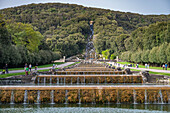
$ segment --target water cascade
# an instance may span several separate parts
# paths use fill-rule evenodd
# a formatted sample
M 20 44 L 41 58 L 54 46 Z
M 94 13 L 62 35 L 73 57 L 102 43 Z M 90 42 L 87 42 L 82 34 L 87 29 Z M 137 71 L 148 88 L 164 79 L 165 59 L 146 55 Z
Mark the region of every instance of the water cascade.
M 51 104 L 55 104 L 54 101 L 54 90 L 51 90 L 51 95 L 50 93 L 51 99 Z
M 40 90 L 38 90 L 37 93 L 37 103 L 35 104 L 40 104 Z
M 27 104 L 27 90 L 25 90 L 24 97 L 24 103 L 22 104 Z
M 78 97 L 79 103 L 77 104 L 81 104 L 81 99 L 80 92 L 80 88 L 78 91 Z
M 162 93 L 160 89 L 159 91 L 159 93 L 161 100 L 161 104 L 164 104 L 163 99 Z
M 145 104 L 149 104 L 147 102 L 147 90 L 145 88 Z
M 14 104 L 14 91 L 12 89 L 11 94 L 11 100 L 10 104 Z
M 136 99 L 136 92 L 137 91 L 133 90 L 133 94 L 134 104 L 137 104 Z
M 44 86 L 46 83 L 46 77 L 44 77 Z
M 65 103 L 63 104 L 68 104 L 68 90 L 65 90 Z
M 59 78 L 57 76 L 57 85 L 59 85 Z

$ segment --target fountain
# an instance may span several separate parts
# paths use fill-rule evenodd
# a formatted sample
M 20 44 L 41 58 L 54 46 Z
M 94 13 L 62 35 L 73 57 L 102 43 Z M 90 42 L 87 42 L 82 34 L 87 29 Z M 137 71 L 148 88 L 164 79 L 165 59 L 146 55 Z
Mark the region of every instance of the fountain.
M 67 69 L 64 71 L 58 71 L 53 74 L 41 74 L 37 75 L 35 80 L 35 84 L 31 86 L 27 85 L 19 86 L 0 86 L 0 103 L 7 103 L 14 104 L 19 103 L 28 104 L 33 103 L 40 107 L 39 103 L 40 104 L 49 104 L 53 105 L 59 104 L 63 104 L 67 106 L 74 104 L 82 105 L 85 104 L 92 104 L 92 106 L 100 104 L 107 104 L 112 105 L 120 106 L 131 104 L 136 108 L 140 104 L 145 104 L 143 107 L 147 109 L 150 104 L 159 104 L 163 105 L 170 104 L 170 85 L 158 85 L 150 84 L 148 85 L 143 83 L 143 79 L 142 75 L 138 74 L 134 75 L 125 73 L 124 69 L 121 71 L 107 67 L 106 68 L 106 64 L 99 63 L 94 61 L 96 57 L 95 49 L 92 42 L 93 30 L 91 35 L 88 39 L 88 43 L 86 47 L 86 61 L 73 68 Z M 92 63 L 88 62 L 92 61 Z

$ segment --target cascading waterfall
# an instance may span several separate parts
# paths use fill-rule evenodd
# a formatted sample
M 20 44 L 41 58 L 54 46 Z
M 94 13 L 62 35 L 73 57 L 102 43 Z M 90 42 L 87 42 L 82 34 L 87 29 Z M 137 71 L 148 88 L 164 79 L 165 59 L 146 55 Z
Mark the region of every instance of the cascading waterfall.
M 147 90 L 145 88 L 145 104 L 149 104 L 147 102 Z
M 52 77 L 50 77 L 50 84 L 52 84 Z
M 159 91 L 159 93 L 161 100 L 161 104 L 164 104 L 163 99 L 162 93 L 160 89 Z
M 54 90 L 51 90 L 51 96 L 50 94 L 51 98 L 51 104 L 55 104 L 54 101 Z
M 46 77 L 44 77 L 44 86 L 46 83 Z
M 93 33 L 94 35 L 93 26 L 93 21 L 90 21 L 90 27 L 91 33 L 87 40 L 88 40 L 88 42 L 86 46 L 86 60 L 93 58 L 96 59 L 96 54 L 95 50 L 92 39 L 93 39 Z
M 57 85 L 59 85 L 59 78 L 57 76 Z
M 64 78 L 64 86 L 65 84 L 65 76 Z
M 11 94 L 11 100 L 10 104 L 14 104 L 14 91 L 12 89 Z
M 22 104 L 27 104 L 27 90 L 25 90 L 24 97 L 24 103 Z
M 72 84 L 72 76 L 71 78 L 71 86 Z
M 78 97 L 79 103 L 77 104 L 81 104 L 81 99 L 80 92 L 80 88 L 78 91 Z
M 65 103 L 63 104 L 68 104 L 68 90 L 65 90 Z
M 40 104 L 40 90 L 38 90 L 37 93 L 37 103 L 35 104 Z
M 133 94 L 134 104 L 137 104 L 136 99 L 136 92 L 137 91 L 133 90 Z
M 77 77 L 77 86 L 79 83 L 79 77 Z

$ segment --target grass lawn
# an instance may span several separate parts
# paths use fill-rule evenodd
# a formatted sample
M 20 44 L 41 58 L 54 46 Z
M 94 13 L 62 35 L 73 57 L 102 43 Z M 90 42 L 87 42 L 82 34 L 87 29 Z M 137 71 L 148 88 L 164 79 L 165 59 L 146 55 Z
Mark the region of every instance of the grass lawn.
M 38 65 L 38 69 L 39 68 L 52 67 L 53 64 L 57 64 L 58 65 L 66 63 L 64 62 L 57 62 L 55 63 L 48 64 L 42 65 Z M 9 68 L 8 71 L 17 70 L 23 70 L 24 68 L 25 67 L 21 68 Z M 31 67 L 34 68 L 36 67 Z M 2 70 L 1 68 L 0 70 Z M 29 64 L 28 63 L 28 65 L 29 65 Z
M 5 78 L 13 76 L 24 75 L 25 75 L 25 72 L 21 72 L 19 73 L 12 73 L 0 75 L 0 78 Z M 68 67 L 79 63 L 81 62 L 76 62 L 67 66 L 64 67 Z M 46 70 L 37 70 L 40 72 L 49 71 L 49 69 L 44 69 Z M 62 62 L 58 62 L 54 64 L 60 65 L 59 64 L 59 63 L 62 64 L 64 63 Z M 47 64 L 46 66 L 48 67 L 52 66 L 52 64 Z M 58 69 L 57 67 L 56 69 Z M 47 65 L 48 65 L 49 66 L 47 66 Z M 39 65 L 39 67 L 40 67 L 40 66 Z M 42 67 L 41 66 L 41 68 L 42 68 Z M 30 72 L 29 73 L 30 75 Z
M 149 74 L 162 75 L 170 76 L 170 73 L 166 73 L 156 72 L 149 71 Z M 132 71 L 140 71 L 142 70 L 133 69 L 129 69 Z
M 19 73 L 12 73 L 0 75 L 0 78 L 5 78 L 13 76 L 24 75 L 25 75 L 25 72 L 21 72 Z M 29 73 L 30 73 L 30 72 L 29 71 Z
M 149 69 L 154 69 L 163 70 L 163 68 L 161 67 L 155 67 L 149 66 Z M 130 64 L 134 64 L 136 67 L 135 63 L 125 62 L 118 62 L 116 63 L 123 64 L 128 64 L 126 65 Z M 140 64 L 139 67 L 140 68 L 145 68 L 145 66 Z M 170 70 L 170 68 L 166 69 L 169 70 Z

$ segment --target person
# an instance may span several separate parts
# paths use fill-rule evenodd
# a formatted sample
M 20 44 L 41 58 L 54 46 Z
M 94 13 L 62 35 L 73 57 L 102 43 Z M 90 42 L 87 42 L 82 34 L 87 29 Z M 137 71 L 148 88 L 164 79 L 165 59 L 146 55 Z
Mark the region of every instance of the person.
M 6 71 L 5 68 L 4 66 L 1 74 L 5 74 Z
M 30 63 L 29 67 L 30 73 L 31 71 L 32 65 Z
M 29 69 L 27 65 L 25 68 L 25 74 L 27 77 Z
M 147 63 L 145 63 L 145 68 L 147 68 Z
M 149 69 L 149 64 L 147 64 L 147 68 Z
M 6 73 L 10 73 L 8 71 L 8 64 L 6 64 L 5 67 Z
M 164 71 L 165 65 L 163 64 L 162 66 Z
M 165 69 L 166 71 L 168 66 L 166 62 L 165 67 Z
M 139 64 L 137 64 L 137 68 L 139 68 Z
M 27 67 L 27 63 L 25 63 L 25 67 Z

